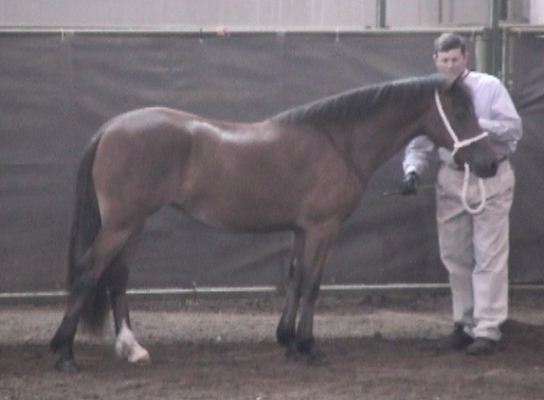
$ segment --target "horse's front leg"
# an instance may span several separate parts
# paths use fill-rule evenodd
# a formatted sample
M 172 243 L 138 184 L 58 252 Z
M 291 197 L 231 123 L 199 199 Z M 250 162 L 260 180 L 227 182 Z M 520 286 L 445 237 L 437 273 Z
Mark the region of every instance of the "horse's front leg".
M 313 334 L 313 321 L 316 301 L 318 296 L 322 275 L 324 265 L 335 237 L 338 231 L 339 223 L 333 221 L 315 227 L 307 231 L 304 250 L 299 321 L 296 333 L 296 344 L 298 352 L 307 358 L 308 364 L 321 364 L 325 359 L 325 355 L 317 348 Z
M 302 277 L 302 269 L 300 263 L 302 262 L 304 246 L 304 235 L 302 231 L 295 231 L 294 240 L 293 252 L 286 283 L 286 296 L 285 303 L 282 315 L 276 331 L 276 337 L 279 344 L 287 347 L 286 357 L 290 358 L 298 356 L 295 340 L 295 327 L 297 314 L 301 292 L 300 292 Z

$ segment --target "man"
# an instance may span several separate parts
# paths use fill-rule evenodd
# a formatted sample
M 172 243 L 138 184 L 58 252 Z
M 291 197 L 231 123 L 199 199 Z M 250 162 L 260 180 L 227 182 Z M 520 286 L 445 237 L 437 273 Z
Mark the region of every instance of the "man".
M 433 60 L 438 71 L 451 79 L 455 78 L 462 79 L 472 92 L 475 109 L 481 128 L 489 133 L 489 138 L 500 162 L 497 175 L 484 181 L 486 194 L 486 205 L 483 211 L 474 215 L 464 209 L 461 198 L 464 170 L 457 166 L 448 150 L 442 148 L 438 149 L 424 136 L 417 137 L 407 146 L 403 167 L 405 175 L 402 190 L 402 194 L 416 194 L 419 178 L 433 156 L 438 154 L 441 164 L 436 184 L 437 224 L 441 259 L 448 272 L 452 295 L 454 330 L 443 342 L 442 347 L 465 351 L 469 355 L 493 354 L 501 337 L 500 326 L 507 318 L 508 306 L 509 213 L 512 203 L 515 180 L 509 159 L 522 135 L 521 120 L 506 89 L 498 79 L 487 74 L 467 70 L 468 57 L 465 40 L 456 34 L 446 33 L 435 39 Z M 468 201 L 473 207 L 481 201 L 476 177 L 471 176 Z

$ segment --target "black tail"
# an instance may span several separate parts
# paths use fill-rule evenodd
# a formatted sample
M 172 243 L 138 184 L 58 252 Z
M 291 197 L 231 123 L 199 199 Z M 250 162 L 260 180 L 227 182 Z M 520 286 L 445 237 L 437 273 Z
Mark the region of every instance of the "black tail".
M 78 287 L 77 282 L 88 270 L 92 264 L 91 262 L 82 262 L 85 255 L 93 244 L 101 226 L 101 219 L 92 174 L 92 169 L 101 135 L 99 132 L 92 140 L 85 152 L 79 166 L 76 185 L 76 202 L 70 236 L 68 260 L 68 288 L 72 296 L 77 294 Z M 82 313 L 82 319 L 85 325 L 93 332 L 100 331 L 104 323 L 108 304 L 107 287 L 102 277 L 86 303 Z

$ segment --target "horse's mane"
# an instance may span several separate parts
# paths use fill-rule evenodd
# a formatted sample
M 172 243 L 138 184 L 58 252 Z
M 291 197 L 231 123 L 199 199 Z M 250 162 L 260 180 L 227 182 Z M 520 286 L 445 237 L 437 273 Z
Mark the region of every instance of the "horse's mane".
M 348 123 L 354 120 L 361 119 L 366 113 L 378 111 L 385 106 L 393 104 L 399 107 L 412 106 L 416 102 L 432 93 L 437 88 L 443 88 L 446 84 L 445 78 L 438 74 L 411 78 L 357 88 L 334 95 L 303 105 L 292 108 L 276 115 L 275 119 L 280 122 L 289 123 L 316 123 L 341 122 Z

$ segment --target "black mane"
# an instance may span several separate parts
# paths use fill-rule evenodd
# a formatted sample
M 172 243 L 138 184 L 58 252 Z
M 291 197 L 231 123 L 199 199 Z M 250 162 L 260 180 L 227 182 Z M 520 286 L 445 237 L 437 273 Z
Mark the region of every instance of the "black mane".
M 430 94 L 436 89 L 441 89 L 447 84 L 442 75 L 434 74 L 428 76 L 403 79 L 380 84 L 362 87 L 344 92 L 284 111 L 274 118 L 280 122 L 289 123 L 308 123 L 319 124 L 335 122 L 346 123 L 359 119 L 366 113 L 379 111 L 384 106 L 393 104 L 399 107 L 409 106 L 419 99 Z

